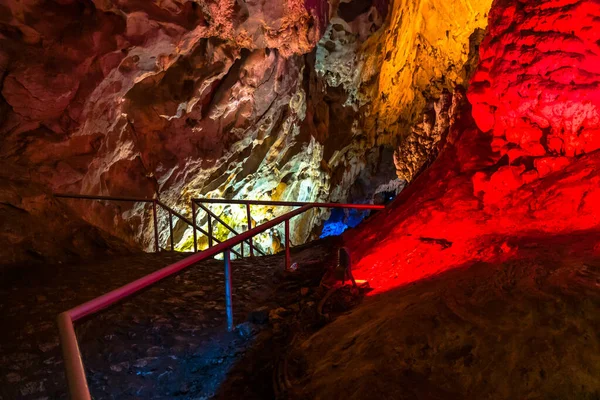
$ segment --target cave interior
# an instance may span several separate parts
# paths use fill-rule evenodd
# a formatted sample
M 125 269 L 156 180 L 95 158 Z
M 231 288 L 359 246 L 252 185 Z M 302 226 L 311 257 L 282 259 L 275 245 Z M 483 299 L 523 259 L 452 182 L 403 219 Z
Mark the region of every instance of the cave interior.
M 372 399 L 600 399 L 600 0 L 0 0 L 0 321 L 0 400 L 86 399 Z

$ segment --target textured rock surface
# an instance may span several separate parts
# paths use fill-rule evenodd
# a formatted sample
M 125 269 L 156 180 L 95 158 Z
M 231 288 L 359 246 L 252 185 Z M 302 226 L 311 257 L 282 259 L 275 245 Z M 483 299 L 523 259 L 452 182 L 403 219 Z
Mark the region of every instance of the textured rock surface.
M 443 145 L 453 118 L 459 112 L 458 107 L 462 106 L 462 102 L 452 101 L 452 97 L 448 91 L 443 91 L 439 100 L 433 103 L 433 108 L 423 114 L 423 121 L 412 128 L 410 133 L 406 138 L 403 143 L 394 153 L 394 162 L 398 177 L 406 181 L 411 181 L 427 162 L 431 162 L 437 155 L 439 147 Z M 455 100 L 461 98 L 456 95 Z
M 319 172 L 321 146 L 305 134 L 302 138 L 297 123 L 303 118 L 306 100 L 302 86 L 303 54 L 311 51 L 326 25 L 326 3 L 290 0 L 285 2 L 202 2 L 180 1 L 148 2 L 66 1 L 49 3 L 29 2 L 6 2 L 2 7 L 0 64 L 2 93 L 0 107 L 2 144 L 0 151 L 3 177 L 9 179 L 24 174 L 56 191 L 150 197 L 159 191 L 164 200 L 185 210 L 184 201 L 195 195 L 264 197 L 277 190 L 283 196 L 317 201 L 327 194 L 321 191 L 328 178 Z M 150 220 L 140 207 L 131 210 L 122 205 L 106 206 L 81 202 L 73 205 L 91 222 L 124 238 L 150 231 Z M 149 243 L 150 236 L 137 239 Z
M 491 0 L 427 1 L 403 1 L 394 1 L 390 14 L 389 21 L 385 28 L 375 33 L 363 44 L 361 58 L 361 85 L 359 97 L 368 103 L 365 110 L 365 132 L 378 143 L 389 143 L 395 146 L 409 133 L 409 128 L 419 120 L 428 103 L 439 98 L 443 90 L 453 90 L 456 85 L 466 85 L 476 63 L 473 59 L 487 23 L 487 13 L 491 4 Z
M 509 243 L 511 237 L 561 234 L 595 228 L 600 220 L 597 204 L 600 197 L 598 166 L 600 159 L 598 152 L 591 152 L 574 157 L 549 152 L 538 156 L 528 155 L 510 159 L 497 144 L 506 131 L 504 122 L 497 122 L 483 133 L 474 123 L 468 105 L 463 105 L 450 130 L 444 149 L 432 166 L 405 191 L 384 216 L 374 218 L 372 223 L 349 239 L 363 273 L 383 288 L 395 286 L 475 260 L 490 260 L 512 255 L 515 250 Z M 520 17 L 510 23 L 498 16 L 515 11 L 513 2 L 496 1 L 490 19 L 490 34 L 481 47 L 482 64 L 467 95 L 475 102 L 472 114 L 480 128 L 482 116 L 490 109 L 483 101 L 502 105 L 495 116 L 495 121 L 531 121 L 533 105 L 543 101 L 546 91 L 538 92 L 536 85 L 554 87 L 548 75 L 531 76 L 531 55 L 546 51 L 547 38 L 556 40 L 557 34 L 539 21 L 536 43 L 523 47 L 516 46 L 514 59 L 507 61 L 506 51 L 514 47 L 499 45 L 507 37 L 514 38 L 513 31 L 531 32 L 532 15 L 543 15 L 550 20 L 569 20 L 577 10 L 589 10 L 585 4 L 572 2 L 560 10 L 554 7 L 559 5 L 519 2 L 519 13 L 529 12 L 528 17 Z M 554 92 L 552 109 L 542 108 L 553 115 L 552 125 L 545 128 L 549 138 L 558 130 L 573 141 L 577 137 L 595 137 L 600 122 L 594 119 L 595 105 L 585 98 L 594 98 L 600 91 L 597 85 L 588 85 L 585 79 L 579 91 L 576 78 L 569 90 Z M 552 61 L 552 70 L 575 69 L 571 53 L 547 52 Z M 590 119 L 581 119 L 576 132 L 562 130 L 573 122 L 573 115 L 567 112 L 559 114 L 551 110 L 564 110 L 566 106 L 578 110 L 590 110 Z M 589 27 L 597 28 L 597 20 L 582 24 L 583 30 L 562 38 L 570 42 L 587 43 Z M 531 85 L 531 93 L 538 93 L 529 98 L 523 94 L 524 107 L 519 103 L 502 100 L 502 96 L 518 96 L 517 91 Z M 534 130 L 530 123 L 512 130 L 514 138 Z M 537 135 L 538 144 L 542 148 L 551 141 Z M 520 151 L 516 141 L 507 147 Z M 540 54 L 538 64 L 549 65 Z M 487 77 L 488 83 L 482 83 L 481 76 Z M 375 237 L 384 239 L 372 242 Z
M 451 8 L 435 0 L 410 1 L 309 1 L 257 2 L 165 1 L 156 2 L 68 0 L 59 2 L 5 1 L 0 12 L 0 136 L 0 175 L 7 180 L 21 175 L 54 191 L 150 197 L 159 192 L 163 201 L 189 216 L 191 196 L 313 201 L 366 201 L 400 189 L 404 183 L 395 178 L 393 152 L 409 132 L 409 126 L 430 112 L 443 90 L 465 82 L 479 31 L 485 24 L 486 1 L 462 1 Z M 150 210 L 137 206 L 80 202 L 68 203 L 89 222 L 122 238 L 150 248 L 152 242 Z M 322 209 L 293 220 L 294 244 L 315 235 L 315 226 L 330 215 Z M 435 154 L 435 145 L 419 146 L 419 154 L 400 158 L 412 172 Z M 243 209 L 217 206 L 213 210 L 241 231 L 246 223 Z M 176 222 L 175 237 L 179 250 L 192 248 L 192 232 Z M 284 212 L 285 208 L 256 208 L 253 212 L 254 225 Z M 282 232 L 274 230 L 257 238 L 263 247 L 277 250 Z M 169 241 L 166 221 L 161 219 L 161 243 Z M 415 142 L 410 140 L 401 152 L 411 153 Z M 218 230 L 222 239 L 229 233 Z
M 24 182 L 10 181 L 0 179 L 0 247 L 0 269 L 22 263 L 39 263 L 46 262 L 55 263 L 71 261 L 80 258 L 90 258 L 106 254 L 125 253 L 132 250 L 134 246 L 128 246 L 105 232 L 89 225 L 70 209 L 52 197 L 43 186 Z
M 430 275 L 461 266 L 467 266 L 476 261 L 498 261 L 518 254 L 519 246 L 510 242 L 522 237 L 536 238 L 598 228 L 600 221 L 597 204 L 600 199 L 600 158 L 597 152 L 582 156 L 563 169 L 525 184 L 512 167 L 498 163 L 498 155 L 491 150 L 492 135 L 483 133 L 475 127 L 466 108 L 467 114 L 458 119 L 450 131 L 448 143 L 436 161 L 400 195 L 385 213 L 376 216 L 355 234 L 348 235 L 349 247 L 353 249 L 358 270 L 354 276 L 369 280 L 377 290 L 384 290 L 418 280 Z M 480 179 L 489 175 L 490 171 L 495 171 L 489 181 Z
M 541 6 L 536 2 L 529 1 L 519 2 L 497 1 L 490 17 L 490 31 L 482 46 L 480 67 L 472 82 L 469 98 L 473 105 L 473 115 L 480 130 L 493 133 L 492 149 L 506 159 L 514 179 L 525 183 L 561 169 L 573 161 L 575 156 L 592 152 L 600 148 L 600 34 L 597 29 L 600 16 L 600 1 L 551 1 Z M 492 181 L 504 178 L 492 176 L 479 179 Z M 508 173 L 506 169 L 497 174 Z
M 436 156 L 436 144 L 446 130 L 447 123 L 433 120 L 434 105 L 443 101 L 445 91 L 452 92 L 457 85 L 466 86 L 477 62 L 478 46 L 483 37 L 491 0 L 468 0 L 449 3 L 432 0 L 414 1 L 399 0 L 390 3 L 389 10 L 379 2 L 367 13 L 357 16 L 348 11 L 341 11 L 344 4 L 351 5 L 359 2 L 341 3 L 339 11 L 333 18 L 317 48 L 315 69 L 324 79 L 326 86 L 341 88 L 347 96 L 344 104 L 352 110 L 356 123 L 352 128 L 352 134 L 363 142 L 353 150 L 363 158 L 369 148 L 383 146 L 396 152 L 395 163 L 399 180 L 410 181 L 423 165 Z M 437 123 L 434 133 L 428 126 Z M 385 21 L 380 30 L 381 20 Z
M 439 400 L 448 399 L 592 399 L 600 393 L 600 343 L 596 334 L 600 316 L 596 311 L 600 304 L 600 289 L 597 284 L 600 274 L 599 257 L 581 257 L 590 252 L 588 234 L 566 240 L 544 240 L 525 243 L 529 257 L 497 264 L 481 264 L 448 272 L 433 279 L 421 281 L 366 300 L 354 310 L 341 317 L 304 342 L 290 358 L 305 367 L 291 370 L 300 372 L 293 381 L 297 394 L 294 399 L 314 399 L 343 398 L 358 400 L 371 398 Z
M 599 345 L 597 335 L 598 282 L 600 245 L 600 152 L 595 149 L 600 125 L 597 116 L 598 77 L 596 57 L 598 52 L 596 32 L 600 31 L 598 2 L 558 1 L 496 1 L 490 13 L 490 34 L 481 45 L 481 65 L 468 92 L 473 111 L 463 97 L 437 160 L 414 180 L 386 210 L 345 235 L 346 246 L 352 250 L 356 279 L 367 279 L 375 290 L 371 300 L 311 338 L 298 352 L 306 355 L 305 374 L 298 379 L 300 397 L 361 399 L 371 396 L 421 399 L 596 398 L 600 392 Z M 452 102 L 459 104 L 463 93 L 456 91 Z
M 576 231 L 594 229 L 600 221 L 599 201 L 600 195 L 599 154 L 595 152 L 568 159 L 541 157 L 532 162 L 517 162 L 510 164 L 495 145 L 497 140 L 495 129 L 484 133 L 475 126 L 468 105 L 464 105 L 450 130 L 444 149 L 432 166 L 405 191 L 385 213 L 374 218 L 365 228 L 348 237 L 360 270 L 357 274 L 369 279 L 381 290 L 410 282 L 461 265 L 468 265 L 476 260 L 494 260 L 512 256 L 518 250 L 509 243 L 513 237 L 563 234 Z M 495 33 L 502 21 L 495 18 L 504 11 L 512 9 L 512 5 L 498 0 L 494 6 L 490 30 Z M 516 76 L 511 68 L 506 71 L 498 70 L 491 78 L 489 86 L 494 87 L 495 82 L 511 82 Z M 564 58 L 554 58 L 554 69 L 568 68 L 572 63 L 568 53 Z M 561 100 L 564 106 L 579 104 L 579 93 L 575 90 L 571 92 L 574 97 Z M 530 109 L 514 108 L 506 112 L 511 115 L 523 115 L 522 120 L 526 120 Z M 497 41 L 492 38 L 483 43 L 482 55 L 488 54 Z M 571 118 L 570 114 L 564 114 L 561 121 L 557 115 L 556 124 L 568 124 Z M 573 8 L 564 8 L 562 17 L 554 15 L 555 19 L 569 18 Z M 554 14 L 559 12 L 537 4 L 537 11 Z M 473 84 L 468 94 L 480 94 L 481 87 Z M 488 91 L 489 101 L 495 101 L 497 93 Z M 476 117 L 483 106 L 477 103 L 473 113 Z M 522 71 L 529 67 L 528 58 L 523 58 Z M 537 52 L 536 48 L 522 48 L 528 54 Z M 594 131 L 594 126 L 587 125 L 581 132 Z M 536 47 L 545 47 L 545 40 L 538 40 Z M 529 27 L 529 18 L 519 21 Z M 525 9 L 536 10 L 532 2 Z M 504 60 L 502 52 L 496 61 Z M 516 30 L 520 29 L 518 24 L 512 24 Z M 555 37 L 554 33 L 548 32 L 548 37 Z M 481 68 L 486 71 L 485 63 Z

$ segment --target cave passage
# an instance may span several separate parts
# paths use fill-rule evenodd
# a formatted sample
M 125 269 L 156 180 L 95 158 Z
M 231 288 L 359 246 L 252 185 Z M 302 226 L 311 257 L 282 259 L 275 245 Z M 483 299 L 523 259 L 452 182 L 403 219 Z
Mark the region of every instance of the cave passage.
M 494 400 L 517 399 L 600 399 L 600 0 L 201 0 L 37 1 L 1 0 L 0 5 L 0 322 L 0 400 L 93 399 L 247 399 L 268 400 L 327 399 Z

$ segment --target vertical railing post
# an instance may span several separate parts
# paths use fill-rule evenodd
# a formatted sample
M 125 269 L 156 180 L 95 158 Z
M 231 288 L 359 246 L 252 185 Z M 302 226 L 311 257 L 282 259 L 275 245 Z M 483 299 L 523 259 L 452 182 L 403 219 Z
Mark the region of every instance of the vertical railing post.
M 170 237 L 171 251 L 174 251 L 174 246 L 173 227 L 173 218 L 172 214 L 170 210 L 168 210 L 169 219 L 169 223 Z
M 66 376 L 69 389 L 70 398 L 73 400 L 90 400 L 91 398 L 89 391 L 84 368 L 72 320 L 68 312 L 63 312 L 58 316 L 57 321 L 60 341 L 62 349 Z
M 285 270 L 289 270 L 291 265 L 290 246 L 290 234 L 289 223 L 290 223 L 289 219 L 286 219 L 285 222 Z
M 207 213 L 208 217 L 208 238 L 209 248 L 213 246 L 213 238 L 212 219 L 210 213 Z
M 195 254 L 198 250 L 197 245 L 197 241 L 196 222 L 196 205 L 194 200 L 192 198 L 192 222 L 193 222 L 192 226 L 193 230 L 194 250 Z
M 250 203 L 246 203 L 247 216 L 247 220 L 248 230 L 252 230 Z M 253 237 L 249 238 L 249 248 L 250 256 L 252 257 L 254 256 L 253 241 Z
M 158 229 L 157 205 L 157 200 L 153 200 L 152 204 L 153 208 L 153 215 L 154 231 L 155 247 L 155 251 L 157 254 L 160 250 L 159 246 Z
M 232 287 L 231 272 L 230 249 L 226 249 L 224 252 L 224 263 L 225 271 L 224 275 L 225 283 L 225 298 L 226 304 L 227 324 L 227 328 L 229 332 L 233 331 L 233 321 L 232 298 Z

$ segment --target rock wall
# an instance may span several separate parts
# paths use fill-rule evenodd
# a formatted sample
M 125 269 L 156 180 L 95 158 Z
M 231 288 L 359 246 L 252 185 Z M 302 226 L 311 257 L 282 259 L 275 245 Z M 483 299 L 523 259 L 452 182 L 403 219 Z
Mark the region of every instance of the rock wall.
M 480 130 L 493 134 L 491 145 L 502 167 L 491 173 L 480 173 L 475 178 L 476 190 L 484 191 L 488 201 L 502 201 L 502 192 L 511 190 L 562 169 L 582 155 L 600 149 L 600 33 L 598 29 L 599 1 L 552 1 L 541 5 L 531 1 L 521 2 L 497 1 L 490 15 L 490 31 L 481 48 L 481 64 L 472 82 L 469 99 L 473 105 L 473 116 Z M 503 182 L 504 190 L 498 190 L 498 182 Z
M 125 254 L 136 250 L 105 232 L 94 227 L 84 221 L 67 206 L 53 197 L 44 186 L 27 182 L 19 182 L 0 179 L 0 251 L 0 274 L 9 268 L 36 263 L 48 263 L 53 264 L 76 261 L 82 258 L 94 258 L 114 254 Z
M 396 165 L 398 181 L 411 181 L 416 173 L 437 156 L 438 145 L 447 132 L 446 116 L 440 116 L 441 109 L 436 109 L 436 104 L 443 108 L 448 104 L 448 94 L 458 85 L 466 86 L 478 62 L 478 47 L 484 35 L 491 0 L 471 0 L 448 3 L 430 0 L 416 1 L 398 0 L 385 7 L 383 2 L 375 2 L 369 12 L 357 15 L 357 6 L 350 12 L 351 5 L 359 2 L 341 3 L 339 12 L 334 15 L 317 48 L 315 69 L 324 80 L 327 87 L 342 89 L 346 95 L 345 106 L 353 110 L 352 116 L 357 122 L 352 128 L 353 144 L 357 144 L 353 150 L 359 155 L 353 158 L 367 157 L 368 149 L 382 147 L 395 152 L 394 157 L 385 159 L 386 163 Z M 385 24 L 379 29 L 382 19 Z M 342 5 L 348 5 L 343 12 Z
M 318 93 L 326 93 L 323 100 L 316 102 L 319 106 L 331 103 L 330 97 L 336 98 L 338 106 L 334 115 L 342 116 L 340 123 L 332 121 L 331 126 L 343 127 L 342 135 L 329 132 L 329 137 L 342 145 L 333 157 L 324 159 L 331 172 L 331 199 L 347 201 L 378 200 L 383 193 L 397 193 L 420 171 L 435 159 L 448 131 L 449 96 L 457 85 L 466 86 L 478 62 L 478 47 L 484 35 L 490 1 L 461 1 L 450 4 L 430 0 L 416 1 L 397 0 L 390 2 L 355 1 L 341 2 L 316 50 L 315 70 L 318 78 L 310 98 L 318 98 Z M 318 133 L 327 132 L 327 115 L 319 111 L 313 116 Z
M 415 171 L 435 154 L 446 129 L 438 123 L 437 136 L 416 155 L 410 140 L 402 147 L 413 123 L 433 112 L 442 92 L 464 82 L 474 62 L 472 55 L 485 22 L 486 1 L 466 0 L 451 8 L 436 0 L 359 1 L 289 0 L 280 2 L 198 1 L 173 0 L 156 2 L 63 0 L 53 1 L 5 1 L 0 8 L 0 176 L 5 180 L 38 183 L 50 191 L 108 195 L 151 197 L 158 193 L 163 201 L 189 216 L 191 197 L 242 198 L 312 201 L 371 201 L 384 193 L 400 191 L 410 174 L 397 174 L 394 167 L 394 150 L 408 157 L 396 157 L 396 169 Z M 92 224 L 146 249 L 152 248 L 152 222 L 148 210 L 139 205 L 69 201 L 70 206 Z M 292 243 L 301 243 L 314 236 L 328 211 L 310 212 L 294 220 Z M 212 209 L 239 230 L 245 229 L 245 211 L 238 207 L 216 207 Z M 175 238 L 178 250 L 192 249 L 192 230 L 176 221 Z M 263 248 L 277 251 L 282 232 L 274 229 L 257 239 Z M 254 225 L 288 210 L 258 206 L 253 211 Z M 161 244 L 166 248 L 169 234 L 165 218 L 160 218 Z M 197 222 L 204 226 L 207 220 L 201 214 Z M 230 234 L 219 227 L 220 239 Z
M 304 54 L 312 50 L 326 24 L 327 3 L 291 0 L 286 2 L 219 2 L 169 1 L 155 2 L 118 1 L 7 2 L 2 7 L 0 132 L 2 139 L 0 153 L 3 179 L 34 181 L 60 192 L 81 192 L 91 194 L 151 197 L 158 192 L 164 201 L 188 212 L 190 196 L 232 196 L 298 198 L 305 200 L 323 199 L 327 177 L 319 171 L 321 146 L 299 130 L 298 122 L 304 118 L 306 98 L 303 85 Z M 89 221 L 128 240 L 150 246 L 151 220 L 141 206 L 132 208 L 122 204 L 105 205 L 71 201 L 71 205 Z M 307 236 L 306 229 L 299 233 L 300 241 Z M 181 248 L 192 247 L 182 242 Z
M 424 110 L 432 108 L 432 103 L 440 98 L 444 90 L 451 91 L 458 85 L 467 86 L 469 78 L 477 64 L 477 50 L 487 24 L 487 14 L 492 0 L 426 1 L 403 1 L 394 1 L 387 27 L 370 36 L 362 50 L 359 96 L 362 100 L 365 118 L 364 129 L 377 144 L 386 143 L 394 147 L 401 146 L 415 124 L 421 121 Z
M 455 92 L 452 107 L 460 111 L 450 122 L 450 128 L 445 145 L 436 161 L 407 188 L 387 210 L 360 229 L 347 235 L 348 247 L 354 249 L 358 278 L 367 278 L 380 292 L 455 268 L 463 268 L 480 261 L 496 262 L 520 257 L 520 246 L 554 238 L 597 231 L 600 224 L 600 155 L 597 150 L 599 121 L 596 100 L 600 92 L 596 59 L 600 51 L 598 40 L 600 9 L 597 2 L 557 1 L 551 2 L 495 0 L 490 13 L 489 33 L 481 47 L 481 62 L 467 94 L 473 106 L 459 92 Z M 600 249 L 600 244 L 591 242 L 591 248 Z M 560 31 L 570 25 L 569 32 Z

